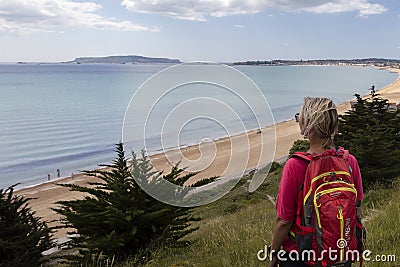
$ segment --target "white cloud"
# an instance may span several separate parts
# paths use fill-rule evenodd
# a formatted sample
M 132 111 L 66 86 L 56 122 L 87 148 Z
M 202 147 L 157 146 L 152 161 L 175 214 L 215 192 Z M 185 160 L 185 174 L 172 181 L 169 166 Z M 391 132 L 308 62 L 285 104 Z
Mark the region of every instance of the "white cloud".
M 347 12 L 358 11 L 360 16 L 365 16 L 377 14 L 381 14 L 387 10 L 383 5 L 369 3 L 365 0 L 337 0 L 339 1 L 328 2 L 318 6 L 309 8 L 304 8 L 303 10 L 311 12 L 320 13 L 332 13 Z
M 67 27 L 82 27 L 126 31 L 157 31 L 158 29 L 154 27 L 149 27 L 137 24 L 130 21 L 119 21 L 101 16 L 99 12 L 103 6 L 94 2 L 76 2 L 69 0 L 0 0 L 0 32 L 20 33 L 43 32 L 47 32 L 58 31 L 62 28 Z
M 267 10 L 280 10 L 289 12 L 333 13 L 340 12 L 358 12 L 360 16 L 366 16 L 376 14 L 381 14 L 387 10 L 382 4 L 369 3 L 370 0 L 249 0 L 245 1 L 241 0 L 123 0 L 122 5 L 132 12 L 142 13 L 157 14 L 180 19 L 199 21 L 205 21 L 207 16 L 219 17 L 242 14 L 252 14 L 261 12 Z
M 233 26 L 233 27 L 240 28 L 245 28 L 245 26 L 240 24 L 236 24 L 234 25 Z
M 132 12 L 158 14 L 176 18 L 178 19 L 182 19 L 198 21 L 205 21 L 207 16 L 221 17 L 230 15 L 256 13 L 261 11 L 265 5 L 264 1 L 252 0 L 247 1 L 233 0 L 158 0 L 123 0 L 122 5 Z

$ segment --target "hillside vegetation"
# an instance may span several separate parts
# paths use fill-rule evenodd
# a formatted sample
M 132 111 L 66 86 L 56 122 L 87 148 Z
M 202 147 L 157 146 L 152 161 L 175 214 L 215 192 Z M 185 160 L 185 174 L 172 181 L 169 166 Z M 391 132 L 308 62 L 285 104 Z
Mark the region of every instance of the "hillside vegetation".
M 244 177 L 235 188 L 235 189 L 219 200 L 208 205 L 196 208 L 195 213 L 204 219 L 199 222 L 200 229 L 185 237 L 192 242 L 190 247 L 174 249 L 163 246 L 155 247 L 152 253 L 151 260 L 145 264 L 138 266 L 261 266 L 265 266 L 266 262 L 262 262 L 257 259 L 257 252 L 269 244 L 275 217 L 275 205 L 269 198 L 275 199 L 279 184 L 282 167 L 270 174 L 257 191 L 251 193 L 247 192 L 249 177 Z M 136 266 L 135 258 L 117 266 Z
M 200 229 L 184 238 L 193 241 L 190 247 L 174 249 L 163 246 L 153 247 L 151 259 L 147 263 L 138 265 L 135 259 L 131 259 L 117 266 L 127 267 L 132 266 L 169 266 L 173 267 L 188 266 L 266 266 L 267 262 L 258 260 L 257 253 L 270 243 L 274 221 L 276 214 L 275 205 L 269 200 L 268 196 L 276 197 L 282 168 L 269 175 L 261 187 L 252 194 L 245 191 L 248 177 L 244 177 L 240 184 L 231 192 L 223 198 L 207 206 L 197 208 L 196 212 L 205 219 L 199 222 L 201 225 Z M 400 226 L 398 222 L 400 211 L 400 179 L 395 179 L 390 188 L 377 185 L 365 195 L 363 205 L 365 225 L 367 229 L 367 249 L 372 251 L 371 260 L 378 254 L 383 258 L 393 255 L 397 256 L 395 262 L 364 262 L 364 266 L 368 267 L 381 266 L 400 266 Z

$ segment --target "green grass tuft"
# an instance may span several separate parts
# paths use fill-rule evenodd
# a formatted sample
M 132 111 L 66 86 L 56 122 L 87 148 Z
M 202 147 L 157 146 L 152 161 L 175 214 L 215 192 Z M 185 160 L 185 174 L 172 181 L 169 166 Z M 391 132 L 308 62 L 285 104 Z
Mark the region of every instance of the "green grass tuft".
M 376 186 L 365 195 L 365 200 L 364 204 L 365 212 L 365 225 L 367 229 L 367 242 L 366 249 L 372 251 L 370 258 L 374 261 L 365 262 L 364 266 L 368 267 L 383 266 L 400 266 L 400 226 L 399 222 L 400 212 L 400 192 L 399 179 L 396 179 L 390 188 L 384 188 L 380 186 Z M 395 257 L 395 261 L 385 262 L 379 262 L 375 260 L 375 256 L 380 255 L 379 257 L 387 257 L 394 255 Z

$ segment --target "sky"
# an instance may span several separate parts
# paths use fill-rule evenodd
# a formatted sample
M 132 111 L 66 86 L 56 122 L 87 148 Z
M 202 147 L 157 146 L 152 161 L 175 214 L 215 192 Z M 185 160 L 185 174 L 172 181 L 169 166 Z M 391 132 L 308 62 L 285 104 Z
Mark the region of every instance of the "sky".
M 293 59 L 343 59 L 376 57 L 400 59 L 400 0 L 201 0 L 0 0 L 0 62 L 58 62 L 72 60 L 77 57 L 91 56 L 134 55 L 175 58 L 185 61 L 201 61 L 228 62 L 252 60 Z

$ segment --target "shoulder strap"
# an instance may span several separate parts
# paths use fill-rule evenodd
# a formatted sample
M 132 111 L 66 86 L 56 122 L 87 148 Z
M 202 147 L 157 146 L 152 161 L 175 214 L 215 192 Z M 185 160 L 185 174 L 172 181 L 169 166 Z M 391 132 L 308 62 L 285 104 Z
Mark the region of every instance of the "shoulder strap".
M 315 156 L 309 153 L 305 152 L 295 152 L 289 157 L 294 157 L 301 158 L 309 162 L 310 162 L 314 159 L 315 159 Z M 346 160 L 349 158 L 349 151 L 344 149 L 343 147 L 338 147 L 340 148 L 336 150 L 336 156 L 339 156 Z M 317 157 L 322 155 L 320 155 L 316 156 Z M 331 153 L 330 155 L 332 155 Z
M 347 160 L 349 157 L 349 151 L 344 149 L 343 147 L 338 147 L 340 148 L 336 150 L 336 155 L 338 156 L 342 156 L 343 158 L 343 159 Z
M 296 220 L 294 224 L 296 226 L 292 227 L 292 231 L 296 236 L 296 232 L 300 230 L 300 231 L 304 231 L 304 229 L 301 222 L 302 220 L 302 207 L 303 199 L 304 179 L 302 184 L 299 189 L 298 187 L 297 198 L 297 205 L 296 216 Z M 304 160 L 309 163 L 313 160 L 313 155 L 309 153 L 305 152 L 295 152 L 289 157 L 298 158 Z
M 313 159 L 313 155 L 309 153 L 305 152 L 296 152 L 292 154 L 291 157 L 294 157 L 303 159 L 309 162 L 311 162 Z

